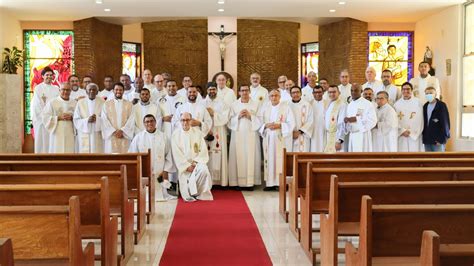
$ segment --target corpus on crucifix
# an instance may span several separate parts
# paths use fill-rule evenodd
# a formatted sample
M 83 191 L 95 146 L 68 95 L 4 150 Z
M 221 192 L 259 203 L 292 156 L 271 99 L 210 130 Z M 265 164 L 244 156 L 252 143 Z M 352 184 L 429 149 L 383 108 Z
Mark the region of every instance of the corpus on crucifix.
M 211 32 L 208 34 L 218 39 L 219 43 L 219 49 L 221 61 L 221 71 L 224 71 L 224 65 L 225 53 L 227 44 L 232 38 L 237 33 L 233 32 L 225 32 L 224 27 L 224 25 L 220 25 L 220 32 Z

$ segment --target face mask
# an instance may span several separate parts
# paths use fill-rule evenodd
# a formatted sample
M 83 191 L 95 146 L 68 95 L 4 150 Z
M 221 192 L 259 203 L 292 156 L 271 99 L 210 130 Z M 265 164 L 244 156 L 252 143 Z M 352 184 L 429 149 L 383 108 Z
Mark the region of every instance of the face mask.
M 432 102 L 434 98 L 434 95 L 432 94 L 426 94 L 425 97 L 428 102 Z

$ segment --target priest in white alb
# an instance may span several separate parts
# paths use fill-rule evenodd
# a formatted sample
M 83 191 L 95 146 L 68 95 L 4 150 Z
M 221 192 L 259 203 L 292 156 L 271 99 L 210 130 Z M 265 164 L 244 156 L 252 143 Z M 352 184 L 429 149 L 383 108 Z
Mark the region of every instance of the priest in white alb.
M 250 87 L 250 95 L 251 99 L 259 104 L 259 108 L 268 101 L 268 90 L 262 86 L 260 85 L 261 78 L 260 74 L 256 73 L 252 73 L 250 77 L 251 86 Z
M 54 72 L 48 66 L 42 70 L 41 74 L 43 78 L 43 82 L 40 84 L 34 87 L 34 91 L 30 107 L 30 110 L 33 127 L 34 137 L 34 153 L 49 153 L 49 133 L 44 126 L 43 121 L 42 114 L 47 102 L 55 98 L 59 95 L 59 88 L 52 84 L 54 77 Z
M 98 91 L 98 85 L 91 83 L 86 86 L 86 90 L 88 97 L 78 101 L 74 114 L 73 120 L 77 134 L 76 136 L 78 145 L 76 152 L 79 153 L 103 153 L 103 140 L 101 132 L 101 115 L 103 107 L 105 101 L 101 97 L 97 97 Z
M 68 81 L 71 86 L 71 93 L 70 97 L 72 100 L 79 101 L 79 100 L 87 97 L 87 94 L 85 88 L 84 89 L 80 88 L 80 81 L 78 76 L 76 75 L 71 75 L 68 77 Z
M 250 98 L 250 89 L 248 85 L 241 85 L 239 92 L 240 98 L 231 105 L 230 116 L 228 127 L 231 131 L 231 138 L 229 152 L 229 186 L 238 186 L 252 191 L 254 185 L 261 185 L 261 152 L 260 139 L 258 132 L 261 125 L 261 120 L 258 116 L 258 103 L 254 101 Z
M 409 82 L 413 85 L 413 95 L 421 101 L 419 102 L 423 105 L 426 101 L 425 96 L 425 90 L 427 87 L 431 87 L 435 88 L 436 92 L 435 98 L 440 99 L 441 94 L 440 81 L 435 77 L 430 75 L 429 72 L 431 68 L 430 64 L 427 62 L 421 61 L 418 68 L 420 75 L 417 77 L 412 78 Z
M 295 127 L 292 134 L 293 141 L 292 146 L 288 151 L 299 152 L 309 152 L 311 145 L 311 138 L 313 130 L 313 111 L 312 106 L 309 102 L 302 98 L 301 88 L 297 86 L 293 86 L 290 91 L 292 99 L 289 103 L 289 105 L 293 113 L 295 120 Z
M 132 114 L 132 103 L 122 98 L 124 91 L 124 87 L 122 83 L 116 83 L 114 86 L 114 93 L 115 99 L 110 99 L 105 102 L 101 113 L 102 121 L 102 135 L 104 139 L 104 153 L 125 153 L 128 151 L 130 143 L 134 134 L 134 118 Z
M 362 87 L 358 84 L 353 84 L 351 90 L 351 101 L 347 107 L 345 122 L 346 132 L 349 135 L 348 152 L 372 152 L 372 138 L 371 131 L 375 126 L 377 122 L 377 118 L 374 105 L 370 102 L 361 96 L 362 92 Z
M 325 127 L 325 120 L 324 120 L 327 101 L 323 100 L 323 88 L 320 86 L 316 86 L 313 90 L 313 95 L 314 99 L 312 103 L 313 119 L 313 126 L 311 138 L 311 143 L 310 152 L 323 152 L 325 147 L 326 140 Z
M 50 134 L 49 145 L 49 153 L 75 153 L 75 135 L 73 121 L 73 115 L 77 101 L 70 99 L 71 87 L 68 82 L 60 85 L 60 94 L 58 97 L 54 98 L 47 103 L 43 111 L 43 125 Z
M 227 125 L 229 118 L 229 107 L 225 102 L 223 98 L 224 94 L 219 94 L 217 90 L 217 84 L 213 82 L 209 82 L 207 85 L 207 91 L 208 95 L 204 101 L 205 106 L 211 117 L 212 121 L 212 126 L 206 137 L 207 148 L 209 152 L 209 158 L 208 167 L 210 171 L 214 185 L 227 186 L 229 185 L 228 174 L 228 158 L 227 135 Z
M 151 98 L 150 100 L 158 105 L 159 105 L 159 101 L 161 98 L 166 96 L 168 92 L 163 83 L 164 81 L 163 76 L 159 74 L 154 76 L 154 85 L 152 89 L 150 89 L 151 94 Z
M 209 158 L 208 152 L 202 131 L 197 128 L 191 126 L 192 117 L 190 113 L 185 112 L 180 115 L 181 126 L 174 131 L 172 139 L 172 153 L 178 172 L 179 186 L 180 194 L 184 201 L 189 202 L 200 200 L 213 200 L 213 196 L 211 192 L 212 184 L 212 178 L 209 172 L 207 165 Z
M 376 71 L 374 67 L 372 66 L 370 66 L 366 68 L 365 74 L 367 82 L 362 85 L 362 90 L 364 90 L 366 88 L 370 88 L 374 91 L 378 92 L 378 91 L 382 90 L 383 84 L 381 81 L 376 79 Z
M 229 106 L 236 100 L 236 96 L 234 90 L 228 87 L 227 86 L 227 79 L 225 75 L 223 74 L 219 74 L 216 78 L 217 92 L 217 96 L 224 101 L 224 103 L 228 106 Z
M 283 147 L 290 151 L 293 141 L 293 131 L 295 127 L 295 119 L 292 111 L 287 102 L 280 102 L 280 93 L 276 88 L 270 92 L 270 103 L 263 106 L 260 110 L 260 115 L 263 120 L 262 126 L 260 127 L 259 132 L 263 139 L 264 163 L 264 178 L 266 182 L 266 186 L 263 190 L 267 191 L 278 190 L 278 184 L 279 176 L 282 171 L 282 167 Z
M 313 98 L 313 90 L 317 85 L 317 81 L 318 79 L 317 75 L 314 71 L 310 71 L 307 75 L 307 82 L 306 86 L 302 88 L 302 96 L 306 101 L 311 102 Z
M 339 77 L 341 83 L 338 86 L 338 87 L 342 101 L 344 101 L 344 103 L 348 103 L 350 99 L 351 95 L 351 91 L 352 85 L 350 82 L 350 74 L 348 70 L 346 69 L 345 69 L 341 71 Z
M 166 138 L 164 134 L 157 129 L 157 122 L 153 114 L 146 114 L 141 122 L 144 124 L 144 130 L 138 133 L 133 139 L 130 145 L 128 152 L 132 152 L 139 153 L 137 152 L 147 153 L 149 148 L 151 151 L 151 157 L 152 178 L 158 180 L 158 192 L 157 197 L 159 201 L 173 199 L 177 198 L 168 194 L 167 189 L 171 185 L 168 179 L 168 173 L 174 172 L 176 171 L 173 164 L 170 140 Z
M 161 127 L 161 113 L 158 105 L 150 101 L 151 95 L 150 90 L 146 88 L 140 89 L 140 101 L 132 107 L 132 111 L 134 118 L 135 124 L 134 122 L 135 127 L 134 134 L 138 134 L 144 130 L 143 118 L 148 114 L 152 114 L 157 120 L 157 128 L 160 129 Z
M 324 152 L 331 153 L 338 152 L 342 152 L 345 150 L 344 147 L 348 143 L 344 143 L 346 138 L 346 133 L 345 124 L 344 120 L 346 116 L 347 103 L 343 99 L 339 91 L 339 87 L 331 85 L 328 90 L 328 95 L 330 102 L 325 112 L 324 122 L 325 124 L 326 137 Z
M 204 136 L 207 135 L 212 126 L 212 119 L 210 115 L 205 106 L 203 101 L 199 102 L 197 100 L 197 96 L 199 93 L 195 86 L 191 85 L 187 90 L 187 100 L 188 101 L 177 107 L 176 113 L 173 117 L 172 121 L 175 130 L 181 126 L 180 119 L 181 114 L 187 112 L 191 114 L 192 116 L 191 126 L 197 128 L 201 130 Z
M 377 118 L 377 123 L 376 128 L 372 129 L 373 145 L 373 152 L 397 152 L 398 148 L 398 117 L 396 112 L 393 107 L 389 103 L 389 94 L 385 91 L 381 91 L 377 93 L 376 98 L 377 106 L 376 110 Z
M 413 85 L 407 82 L 402 85 L 402 97 L 395 103 L 394 107 L 399 119 L 398 130 L 398 152 L 418 152 L 423 151 L 422 138 L 422 134 L 424 125 L 423 116 L 423 105 L 421 104 L 419 99 L 413 96 Z
M 159 105 L 162 122 L 161 130 L 165 135 L 168 139 L 171 139 L 174 128 L 174 124 L 172 120 L 176 113 L 177 108 L 185 102 L 186 102 L 186 98 L 181 96 L 177 94 L 177 86 L 176 81 L 170 79 L 167 83 L 167 95 L 163 97 L 158 100 L 158 105 Z

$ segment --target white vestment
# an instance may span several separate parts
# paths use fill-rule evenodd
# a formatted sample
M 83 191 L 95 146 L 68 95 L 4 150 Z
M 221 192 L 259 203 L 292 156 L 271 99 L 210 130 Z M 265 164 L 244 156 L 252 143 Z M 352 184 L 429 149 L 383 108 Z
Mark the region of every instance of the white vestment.
M 230 107 L 232 103 L 234 103 L 236 99 L 236 96 L 235 91 L 227 87 L 225 87 L 221 89 L 219 88 L 217 88 L 217 97 L 218 97 L 223 100 L 226 105 Z
M 260 111 L 260 115 L 263 120 L 262 126 L 260 127 L 259 131 L 263 139 L 264 163 L 264 177 L 267 187 L 279 186 L 279 176 L 282 171 L 282 161 L 283 147 L 290 151 L 292 144 L 292 133 L 295 127 L 295 121 L 293 113 L 287 103 L 280 103 L 275 106 L 268 104 L 263 106 Z M 273 130 L 265 127 L 266 123 L 279 123 L 282 128 Z
M 304 87 L 302 89 L 302 98 L 309 102 L 312 102 L 314 98 L 313 93 L 313 88 L 308 84 Z
M 268 90 L 260 85 L 256 87 L 250 86 L 250 98 L 254 101 L 258 103 L 259 107 L 259 108 L 268 101 L 268 94 L 269 94 Z
M 278 90 L 280 91 L 281 97 L 280 101 L 283 102 L 288 102 L 288 103 L 292 101 L 292 99 L 290 93 L 289 94 L 288 90 L 279 88 Z
M 293 141 L 291 149 L 288 151 L 299 152 L 309 152 L 311 145 L 311 138 L 313 131 L 313 121 L 314 119 L 313 114 L 313 110 L 312 106 L 309 102 L 302 98 L 298 103 L 291 101 L 289 105 L 293 113 L 295 120 L 295 126 L 294 131 L 298 131 L 302 132 L 297 139 L 292 139 Z
M 97 96 L 100 97 L 105 100 L 112 99 L 113 99 L 115 98 L 114 94 L 113 89 L 109 91 L 105 89 L 103 89 L 103 90 L 99 92 Z
M 156 179 L 158 177 L 165 171 L 169 173 L 177 171 L 174 168 L 173 162 L 170 142 L 162 132 L 157 129 L 152 134 L 144 130 L 138 133 L 133 139 L 130 145 L 128 152 L 133 152 L 137 153 L 139 152 L 144 153 L 148 152 L 148 149 L 151 149 L 151 160 L 152 178 Z M 162 192 L 157 195 L 159 200 L 167 199 L 169 197 L 164 188 L 157 190 Z M 160 183 L 157 184 L 160 186 Z
M 377 126 L 372 130 L 373 144 L 373 152 L 397 152 L 398 148 L 398 120 L 397 113 L 391 105 L 387 103 L 383 106 L 376 109 L 377 119 Z
M 383 85 L 382 81 L 378 80 L 375 80 L 370 82 L 368 81 L 362 85 L 362 90 L 366 89 L 367 88 L 371 88 L 374 92 L 382 90 L 383 86 Z
M 34 134 L 34 149 L 35 153 L 49 153 L 49 140 L 50 134 L 46 129 L 43 122 L 42 114 L 47 102 L 59 96 L 59 88 L 53 85 L 49 85 L 45 83 L 41 83 L 34 88 L 34 92 L 31 103 L 30 108 L 31 117 L 33 126 Z
M 421 104 L 423 104 L 426 102 L 425 95 L 425 89 L 428 87 L 434 87 L 436 91 L 436 98 L 440 98 L 441 94 L 441 90 L 439 80 L 435 77 L 428 74 L 426 78 L 422 78 L 419 76 L 411 79 L 410 82 L 413 86 L 413 95 L 419 99 Z
M 151 102 L 156 104 L 159 105 L 159 100 L 163 97 L 164 97 L 168 94 L 167 90 L 163 88 L 164 89 L 159 90 L 156 88 L 154 88 L 150 90 L 150 94 L 151 96 L 150 100 Z
M 376 89 L 374 89 L 374 102 L 378 92 L 383 91 L 387 92 L 389 96 L 389 104 L 393 105 L 400 97 L 401 93 L 397 86 L 391 84 L 387 86 L 382 85 L 384 86 L 379 87 Z
M 217 96 L 216 99 L 210 99 L 208 94 L 205 100 L 205 104 L 206 108 L 210 108 L 214 111 L 214 115 L 212 118 L 212 124 L 211 131 L 214 138 L 212 141 L 206 141 L 209 154 L 209 158 L 208 167 L 211 174 L 214 185 L 228 186 L 228 158 L 227 135 L 227 128 L 226 126 L 229 119 L 229 107 L 221 97 Z
M 134 130 L 134 134 L 137 134 L 142 131 L 145 130 L 143 122 L 144 117 L 149 114 L 153 115 L 155 117 L 156 121 L 156 126 L 160 131 L 162 123 L 161 112 L 159 108 L 155 103 L 149 102 L 146 104 L 140 101 L 138 103 L 133 106 L 132 111 L 134 118 L 134 124 L 135 126 Z
M 330 102 L 325 112 L 325 117 L 324 117 L 326 136 L 326 142 L 324 152 L 336 152 L 335 145 L 338 142 L 345 140 L 346 133 L 344 119 L 346 116 L 347 104 L 340 96 L 337 100 Z M 344 152 L 344 147 L 349 143 L 342 143 L 341 148 L 338 152 Z
M 158 100 L 162 118 L 170 115 L 174 117 L 176 113 L 178 106 L 182 105 L 186 100 L 185 98 L 176 94 L 175 96 L 165 95 L 167 96 L 163 97 L 159 100 Z M 163 121 L 161 129 L 168 139 L 171 139 L 172 135 L 172 133 L 174 130 L 174 126 L 173 121 L 167 122 Z
M 79 153 L 103 153 L 103 140 L 101 132 L 101 125 L 102 119 L 101 117 L 103 106 L 105 102 L 101 97 L 97 97 L 93 100 L 88 99 L 90 98 L 85 98 L 78 101 L 74 114 L 74 118 L 73 119 L 77 134 L 77 144 L 78 144 L 76 152 Z M 96 115 L 96 122 L 89 122 L 89 117 L 94 114 Z
M 356 117 L 357 121 L 352 123 L 346 123 L 346 131 L 349 135 L 349 141 L 348 152 L 372 152 L 372 140 L 371 131 L 375 126 L 377 122 L 377 118 L 374 106 L 371 102 L 360 96 L 357 100 L 352 100 L 350 104 L 348 105 L 346 113 L 346 117 Z
M 155 85 L 152 83 L 148 83 L 148 84 L 144 82 L 144 88 L 146 88 L 151 91 L 151 90 L 156 89 Z
M 134 131 L 134 118 L 132 114 L 132 103 L 126 100 L 111 99 L 106 101 L 103 107 L 101 116 L 102 120 L 102 135 L 104 139 L 104 153 L 126 153 L 129 148 L 130 142 L 133 137 Z M 123 138 L 118 138 L 113 134 L 118 130 L 122 130 L 123 134 Z
M 202 131 L 203 135 L 206 136 L 212 126 L 212 119 L 209 113 L 205 107 L 203 103 L 194 103 L 186 102 L 177 107 L 176 113 L 173 117 L 172 121 L 175 129 L 181 128 L 181 124 L 180 120 L 181 118 L 181 114 L 186 112 L 191 114 L 193 119 L 197 120 L 201 122 L 201 124 L 198 128 Z
M 214 200 L 211 192 L 212 184 L 212 179 L 207 166 L 209 158 L 208 152 L 203 133 L 199 129 L 191 127 L 188 131 L 184 131 L 182 128 L 178 128 L 174 131 L 172 139 L 172 152 L 179 176 L 179 187 L 181 195 L 185 201 L 193 201 L 193 197 L 194 197 L 200 200 Z M 195 169 L 191 173 L 187 171 L 187 168 L 193 164 L 194 162 L 196 165 Z
M 76 91 L 72 90 L 71 89 L 70 99 L 73 100 L 77 101 L 83 98 L 88 98 L 86 90 L 81 88 L 78 88 Z
M 338 85 L 339 91 L 340 91 L 340 95 L 339 97 L 344 103 L 348 103 L 348 98 L 351 97 L 351 92 L 352 84 L 349 83 L 345 85 L 342 84 Z
M 75 137 L 74 126 L 72 120 L 59 120 L 59 116 L 66 113 L 72 116 L 77 102 L 74 100 L 65 100 L 60 97 L 56 97 L 47 103 L 43 111 L 43 125 L 50 134 L 49 143 L 49 153 L 75 153 Z
M 398 116 L 399 121 L 398 128 L 399 129 L 398 134 L 398 152 L 417 152 L 422 151 L 422 139 L 421 135 L 423 130 L 424 125 L 423 116 L 423 107 L 418 98 L 412 96 L 410 99 L 406 100 L 402 98 L 397 101 L 394 106 Z M 402 133 L 406 131 L 406 130 L 410 130 L 410 135 L 407 137 L 402 136 Z
M 258 103 L 250 99 L 248 103 L 242 103 L 241 98 L 233 103 L 230 112 L 230 118 L 228 126 L 231 131 L 231 137 L 229 153 L 229 185 L 231 186 L 250 187 L 261 184 L 261 155 L 260 138 L 258 134 L 258 130 L 261 125 L 261 120 L 258 116 Z M 250 111 L 251 117 L 250 119 L 244 117 L 239 119 L 239 115 L 242 110 Z
M 314 100 L 312 104 L 313 116 L 313 127 L 311 139 L 311 143 L 310 152 L 323 152 L 325 147 L 326 140 L 325 127 L 325 109 L 326 101 L 322 100 L 318 101 Z
M 139 102 L 140 98 L 140 93 L 138 92 L 131 92 L 123 95 L 123 99 L 128 101 L 132 103 L 136 98 Z

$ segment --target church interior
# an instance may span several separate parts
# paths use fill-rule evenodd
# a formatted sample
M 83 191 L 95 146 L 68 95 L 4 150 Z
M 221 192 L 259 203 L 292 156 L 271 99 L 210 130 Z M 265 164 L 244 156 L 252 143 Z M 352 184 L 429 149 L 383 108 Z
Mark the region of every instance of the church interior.
M 194 0 L 68 0 L 0 0 L 0 44 L 2 69 L 0 75 L 0 266 L 27 265 L 331 265 L 474 265 L 474 0 L 413 0 L 409 1 L 333 0 Z M 438 79 L 439 95 L 435 100 L 448 106 L 448 138 L 441 153 L 408 150 L 395 152 L 328 152 L 292 149 L 269 136 L 266 124 L 254 132 L 255 140 L 241 136 L 234 141 L 230 118 L 223 124 L 224 136 L 204 134 L 202 151 L 187 130 L 194 130 L 195 107 L 174 106 L 180 113 L 172 118 L 183 135 L 168 134 L 166 148 L 173 151 L 176 179 L 171 186 L 178 195 L 166 197 L 167 189 L 155 171 L 157 167 L 166 168 L 165 156 L 155 155 L 154 147 L 139 145 L 135 151 L 72 153 L 34 153 L 40 130 L 35 124 L 34 89 L 43 84 L 48 68 L 53 75 L 52 85 L 65 90 L 72 74 L 79 79 L 89 78 L 100 94 L 107 78 L 111 76 L 114 96 L 125 75 L 136 89 L 138 78 L 145 78 L 146 72 L 176 83 L 175 89 L 185 89 L 184 97 L 191 101 L 184 79 L 189 78 L 204 102 L 211 98 L 210 87 L 219 87 L 219 77 L 225 76 L 225 84 L 233 93 L 235 102 L 243 96 L 242 88 L 249 87 L 252 102 L 253 76 L 258 72 L 260 88 L 266 88 L 267 106 L 258 104 L 263 120 L 273 117 L 272 96 L 280 98 L 280 77 L 291 80 L 303 96 L 312 76 L 338 88 L 343 73 L 349 73 L 352 87 L 347 96 L 354 98 L 354 84 L 368 84 L 367 71 L 372 68 L 379 83 L 388 68 L 400 99 L 405 83 L 420 76 L 420 66 L 429 62 L 429 75 Z M 199 196 L 179 197 L 183 172 L 199 180 L 195 170 L 207 163 L 191 158 L 182 170 L 174 151 L 183 147 L 212 160 L 211 144 L 229 149 L 217 169 L 228 181 L 211 182 L 213 201 L 200 200 Z M 250 189 L 230 185 L 231 162 L 243 160 L 258 161 L 256 178 Z M 158 128 L 165 125 L 167 115 L 152 117 Z M 239 159 L 230 154 L 240 146 L 248 148 Z M 210 128 L 216 132 L 218 111 L 213 110 Z M 286 115 L 279 113 L 278 131 L 284 131 Z M 166 95 L 156 101 L 157 108 L 167 104 Z M 376 112 L 379 94 L 374 88 L 373 105 Z M 88 83 L 78 88 L 89 96 Z M 237 108 L 234 103 L 227 106 L 230 115 Z M 276 183 L 269 187 L 268 175 L 272 175 Z M 141 91 L 137 89 L 138 107 L 142 100 Z M 120 115 L 127 110 L 127 105 L 120 106 Z M 352 145 L 347 138 L 342 137 L 341 143 Z M 140 127 L 146 133 L 151 122 Z M 287 92 L 293 100 L 293 86 Z M 105 100 L 102 116 L 107 113 Z M 395 111 L 401 121 L 403 114 Z M 197 180 L 199 192 L 202 182 Z

